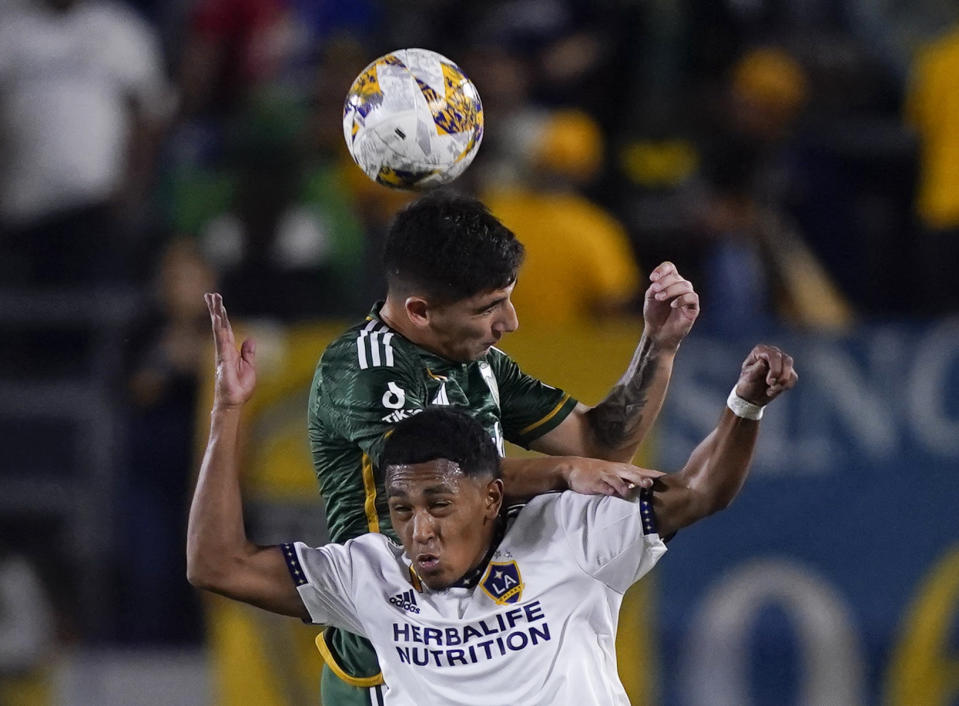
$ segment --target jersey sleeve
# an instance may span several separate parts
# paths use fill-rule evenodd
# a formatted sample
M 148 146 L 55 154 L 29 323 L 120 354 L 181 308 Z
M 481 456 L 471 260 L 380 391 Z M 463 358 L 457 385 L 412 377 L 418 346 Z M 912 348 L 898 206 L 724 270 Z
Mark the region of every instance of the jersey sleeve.
M 652 491 L 644 489 L 637 498 L 629 500 L 606 496 L 584 495 L 572 492 L 559 493 L 554 503 L 557 524 L 565 529 L 565 540 L 569 554 L 585 572 L 621 594 L 652 569 L 666 551 L 666 546 L 657 532 L 652 505 Z
M 288 568 L 312 623 L 338 627 L 366 637 L 365 629 L 359 618 L 359 610 L 354 599 L 357 593 L 354 589 L 354 561 L 355 539 L 342 544 L 330 544 L 315 548 L 299 542 L 280 545 Z
M 502 352 L 494 351 L 489 360 L 497 382 L 502 424 L 505 438 L 511 442 L 527 448 L 531 442 L 555 428 L 575 409 L 578 401 L 562 390 L 551 386 L 523 372 L 517 364 Z

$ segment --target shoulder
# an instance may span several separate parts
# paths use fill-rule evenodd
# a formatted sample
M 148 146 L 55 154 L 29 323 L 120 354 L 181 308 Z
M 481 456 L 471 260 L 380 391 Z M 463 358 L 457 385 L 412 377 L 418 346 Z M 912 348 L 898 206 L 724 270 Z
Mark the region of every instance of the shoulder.
M 299 553 L 309 566 L 314 566 L 318 560 L 332 561 L 343 566 L 350 566 L 354 571 L 364 567 L 373 568 L 387 565 L 401 557 L 403 551 L 401 547 L 383 534 L 375 533 L 366 533 L 350 539 L 342 543 L 330 543 L 315 547 L 299 542 L 294 543 Z
M 403 547 L 389 537 L 380 533 L 369 532 L 351 539 L 344 543 L 344 547 L 353 555 L 371 558 L 377 563 L 384 559 L 394 559 L 403 555 Z
M 321 356 L 318 366 L 319 369 L 332 367 L 360 371 L 384 368 L 399 368 L 416 365 L 419 357 L 415 346 L 377 319 L 367 319 L 349 329 L 329 345 Z
M 566 491 L 553 491 L 538 495 L 525 503 L 509 506 L 506 510 L 507 528 L 508 532 L 522 532 L 526 534 L 533 528 L 548 536 L 565 527 L 565 520 L 561 507 L 562 500 Z
M 514 524 L 518 529 L 524 520 L 527 534 L 518 536 L 536 538 L 526 540 L 530 551 L 548 551 L 551 560 L 574 564 L 589 576 L 621 594 L 655 565 L 667 549 L 656 531 L 651 506 L 640 497 L 626 500 L 615 497 L 583 495 L 568 491 L 535 498 Z M 529 518 L 522 518 L 526 511 L 534 511 Z
M 498 348 L 492 346 L 487 353 L 484 359 L 480 360 L 480 365 L 486 364 L 493 372 L 498 379 L 520 370 L 518 364 L 512 359 L 510 355 Z
M 362 583 L 372 585 L 373 582 L 386 582 L 406 579 L 408 570 L 403 561 L 404 552 L 402 546 L 383 534 L 377 532 L 364 534 L 349 540 L 343 544 L 355 580 L 359 579 Z
M 420 378 L 423 367 L 415 346 L 377 320 L 368 320 L 351 328 L 331 343 L 320 357 L 315 371 L 313 383 L 314 393 L 347 397 L 364 396 L 369 388 L 379 389 L 387 381 L 403 382 L 409 385 Z
M 517 517 L 517 522 L 521 519 L 526 523 L 549 523 L 562 531 L 573 532 L 591 525 L 609 525 L 641 514 L 643 502 L 638 497 L 634 499 L 624 499 L 614 496 L 590 495 L 569 491 L 557 491 L 537 496 L 527 503 Z
M 509 363 L 513 362 L 511 357 L 504 351 L 494 346 L 488 350 L 485 361 L 490 364 Z

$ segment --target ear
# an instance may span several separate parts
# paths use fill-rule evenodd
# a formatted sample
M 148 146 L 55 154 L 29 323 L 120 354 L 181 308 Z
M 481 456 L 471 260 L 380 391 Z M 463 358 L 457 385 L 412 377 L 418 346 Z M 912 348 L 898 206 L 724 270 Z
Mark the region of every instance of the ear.
M 504 496 L 504 487 L 502 479 L 498 478 L 492 480 L 487 484 L 486 491 L 486 518 L 492 520 L 498 516 L 501 508 Z
M 430 311 L 430 306 L 428 301 L 424 298 L 420 296 L 408 296 L 404 302 L 404 309 L 409 320 L 416 327 L 423 328 L 429 325 Z

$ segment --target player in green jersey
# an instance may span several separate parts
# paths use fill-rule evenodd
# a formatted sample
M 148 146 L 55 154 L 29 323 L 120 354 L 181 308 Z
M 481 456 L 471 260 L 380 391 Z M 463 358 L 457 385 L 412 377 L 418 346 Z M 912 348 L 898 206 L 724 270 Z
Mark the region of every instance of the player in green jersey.
M 477 200 L 438 192 L 417 200 L 395 218 L 383 251 L 388 290 L 386 300 L 375 305 L 367 318 L 330 344 L 317 364 L 309 406 L 309 433 L 314 465 L 325 504 L 332 541 L 342 542 L 371 530 L 392 534 L 377 461 L 393 424 L 431 405 L 461 406 L 481 422 L 502 452 L 504 439 L 548 455 L 540 457 L 503 460 L 502 468 L 507 494 L 518 498 L 567 487 L 580 492 L 626 495 L 631 486 L 651 483 L 630 461 L 661 409 L 677 349 L 700 312 L 698 295 L 669 262 L 654 269 L 644 303 L 644 331 L 628 369 L 602 402 L 590 407 L 527 375 L 494 344 L 519 325 L 510 298 L 523 257 L 523 245 Z M 323 678 L 323 701 L 332 704 L 370 704 L 382 680 L 373 650 L 366 641 L 346 632 L 329 630 L 317 642 L 326 663 Z

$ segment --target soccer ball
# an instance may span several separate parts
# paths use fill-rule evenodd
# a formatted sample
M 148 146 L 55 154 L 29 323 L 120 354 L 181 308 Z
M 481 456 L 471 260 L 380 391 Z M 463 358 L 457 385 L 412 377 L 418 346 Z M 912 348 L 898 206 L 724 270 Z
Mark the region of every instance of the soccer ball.
M 390 187 L 408 189 L 426 189 L 448 183 L 462 174 L 476 155 L 483 136 L 484 117 L 481 100 L 475 86 L 455 63 L 434 51 L 413 48 L 395 51 L 377 59 L 366 67 L 353 83 L 346 97 L 343 119 L 344 135 L 350 154 L 358 166 L 373 180 Z

